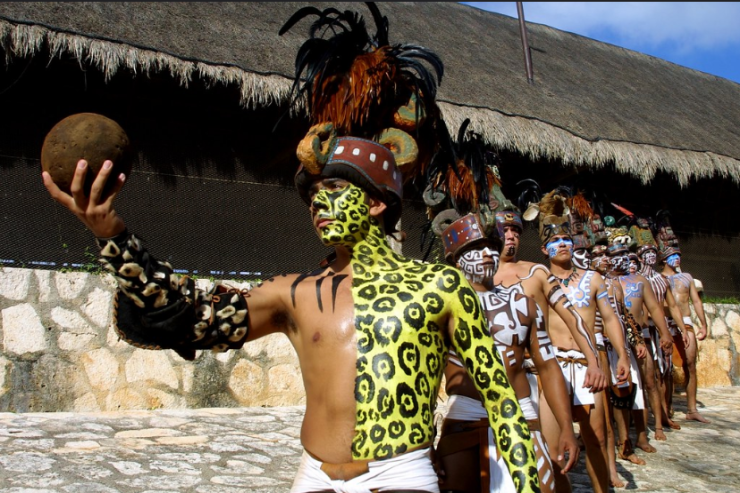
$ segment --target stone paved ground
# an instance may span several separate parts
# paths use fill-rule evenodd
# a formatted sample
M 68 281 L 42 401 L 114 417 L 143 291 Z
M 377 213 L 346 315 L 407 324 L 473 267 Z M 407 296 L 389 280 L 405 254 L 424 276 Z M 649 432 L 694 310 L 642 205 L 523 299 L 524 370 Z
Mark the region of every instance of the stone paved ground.
M 303 407 L 280 407 L 275 408 L 236 408 L 136 411 L 113 413 L 0 413 L 0 493 L 197 493 L 288 492 L 302 450 L 298 440 Z M 676 417 L 684 429 L 668 433 L 668 442 L 651 441 L 659 451 L 654 454 L 639 453 L 649 462 L 643 467 L 620 461 L 618 467 L 628 490 L 651 492 L 737 492 L 740 485 L 740 387 L 700 389 L 699 398 L 704 415 L 713 421 L 710 426 L 683 420 L 686 399 L 677 395 Z M 579 466 L 571 475 L 575 493 L 591 492 L 582 456 Z

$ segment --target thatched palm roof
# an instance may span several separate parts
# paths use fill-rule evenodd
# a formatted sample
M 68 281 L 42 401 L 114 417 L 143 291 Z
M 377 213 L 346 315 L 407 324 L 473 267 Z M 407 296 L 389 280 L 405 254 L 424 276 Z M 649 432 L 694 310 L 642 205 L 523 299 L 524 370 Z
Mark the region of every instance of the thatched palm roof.
M 491 145 L 539 159 L 557 160 L 566 165 L 596 167 L 612 165 L 619 171 L 649 182 L 659 169 L 673 175 L 683 187 L 696 178 L 720 176 L 740 184 L 740 85 L 659 59 L 540 25 L 528 23 L 535 83 L 527 84 L 517 20 L 455 3 L 402 3 L 379 3 L 382 12 L 389 17 L 391 41 L 421 44 L 439 53 L 447 68 L 438 96 L 445 120 L 455 129 L 466 117 Z M 305 37 L 309 20 L 280 38 L 276 33 L 291 14 L 308 3 L 121 3 L 13 2 L 0 4 L 0 45 L 9 57 L 28 57 L 49 50 L 54 57 L 71 54 L 111 76 L 124 67 L 139 73 L 166 72 L 185 85 L 196 76 L 214 84 L 234 84 L 240 88 L 242 105 L 252 107 L 285 102 L 291 86 L 295 53 Z M 317 6 L 361 11 L 371 27 L 371 16 L 362 4 L 321 2 Z

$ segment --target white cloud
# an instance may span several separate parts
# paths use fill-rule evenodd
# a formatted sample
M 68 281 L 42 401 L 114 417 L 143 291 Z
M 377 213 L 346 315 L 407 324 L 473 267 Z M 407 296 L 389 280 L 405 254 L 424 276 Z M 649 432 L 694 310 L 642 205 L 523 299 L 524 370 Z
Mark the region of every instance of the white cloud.
M 525 20 L 538 23 L 634 49 L 662 46 L 686 53 L 696 50 L 719 49 L 740 43 L 740 2 L 523 2 Z M 468 2 L 475 7 L 517 17 L 516 2 Z

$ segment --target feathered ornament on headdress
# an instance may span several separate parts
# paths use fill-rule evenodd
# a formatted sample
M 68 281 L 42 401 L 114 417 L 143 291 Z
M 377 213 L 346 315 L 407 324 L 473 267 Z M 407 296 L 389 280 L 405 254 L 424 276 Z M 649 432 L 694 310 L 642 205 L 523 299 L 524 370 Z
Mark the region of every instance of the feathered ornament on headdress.
M 604 211 L 604 202 L 605 198 L 595 190 L 591 189 L 584 192 L 578 192 L 573 198 L 573 216 L 583 219 L 583 228 L 585 237 L 587 237 L 589 246 L 588 248 L 593 249 L 600 245 L 605 247 L 609 244 L 605 228 Z
M 444 122 L 439 124 L 441 139 L 440 148 L 431 161 L 426 174 L 427 185 L 423 195 L 427 208 L 431 228 L 437 236 L 442 236 L 444 232 L 453 222 L 470 213 L 475 214 L 485 236 L 497 236 L 495 212 L 506 207 L 513 208 L 513 204 L 503 195 L 498 171 L 499 157 L 486 147 L 481 135 L 469 129 L 470 119 L 466 119 L 458 130 L 456 142 L 452 140 Z
M 591 205 L 584 195 L 582 191 L 578 191 L 576 194 L 565 200 L 570 212 L 570 228 L 571 234 L 574 244 L 574 251 L 584 248 L 588 249 L 593 246 L 588 230 L 589 224 L 593 218 L 595 213 Z
M 440 112 L 434 100 L 444 70 L 441 59 L 431 50 L 417 45 L 403 44 L 390 45 L 388 38 L 388 19 L 382 15 L 374 3 L 366 2 L 376 25 L 376 34 L 368 33 L 363 17 L 354 12 L 329 8 L 322 11 L 314 7 L 305 7 L 296 12 L 279 30 L 281 36 L 307 16 L 317 16 L 309 31 L 309 37 L 299 49 L 295 63 L 295 79 L 291 92 L 293 105 L 305 98 L 312 127 L 298 146 L 296 153 L 301 165 L 295 177 L 296 187 L 304 200 L 308 201 L 308 188 L 315 178 L 332 176 L 350 179 L 382 199 L 388 206 L 384 214 L 386 232 L 392 232 L 400 217 L 404 183 L 422 175 L 437 147 L 436 130 Z M 391 159 L 380 158 L 375 143 L 391 150 Z
M 524 214 L 524 219 L 530 221 L 538 218 L 540 240 L 543 245 L 547 243 L 552 236 L 559 235 L 571 235 L 570 228 L 570 209 L 568 206 L 567 201 L 571 195 L 570 190 L 564 187 L 559 187 L 549 192 L 542 197 L 538 203 L 530 203 Z
M 432 51 L 418 45 L 404 44 L 390 45 L 388 37 L 388 18 L 382 15 L 374 3 L 366 2 L 376 25 L 376 33 L 371 35 L 368 31 L 363 17 L 357 13 L 329 8 L 322 11 L 314 7 L 305 7 L 296 12 L 279 30 L 281 36 L 307 16 L 318 17 L 310 26 L 309 38 L 299 49 L 295 63 L 295 81 L 292 88 L 293 104 L 305 96 L 311 124 L 321 126 L 304 147 L 324 150 L 330 147 L 327 142 L 334 136 L 353 136 L 381 142 L 393 151 L 398 166 L 406 178 L 412 177 L 419 166 L 422 171 L 435 151 L 436 138 L 429 138 L 439 114 L 434 98 L 444 72 L 442 60 Z M 318 174 L 325 160 L 322 154 L 312 161 L 302 162 L 310 174 Z
M 673 230 L 671 224 L 669 211 L 665 210 L 659 210 L 655 215 L 653 233 L 659 249 L 661 259 L 663 260 L 672 254 L 676 253 L 681 254 L 678 239 Z

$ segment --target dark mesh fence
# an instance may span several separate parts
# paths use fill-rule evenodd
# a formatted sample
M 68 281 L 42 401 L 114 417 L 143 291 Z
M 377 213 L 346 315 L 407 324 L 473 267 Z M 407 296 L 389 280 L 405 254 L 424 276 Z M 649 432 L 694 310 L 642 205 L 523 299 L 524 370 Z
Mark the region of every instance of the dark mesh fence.
M 292 187 L 273 183 L 259 183 L 247 171 L 241 171 L 232 179 L 219 178 L 207 165 L 201 169 L 201 176 L 165 175 L 148 170 L 145 159 L 132 174 L 118 199 L 118 209 L 132 231 L 143 237 L 152 252 L 157 258 L 170 261 L 178 271 L 196 276 L 238 280 L 263 279 L 282 273 L 310 271 L 331 251 L 320 243 L 313 229 L 306 206 Z M 95 266 L 97 254 L 92 235 L 73 215 L 50 199 L 40 179 L 40 165 L 37 159 L 14 156 L 0 156 L 0 229 L 3 233 L 0 242 L 0 260 L 7 266 L 47 269 L 89 269 Z M 731 253 L 740 251 L 740 239 L 715 236 L 684 236 L 679 232 L 684 270 L 703 282 L 706 296 L 737 296 L 740 291 L 739 258 Z M 406 200 L 401 224 L 408 237 L 402 246 L 404 254 L 415 258 L 440 259 L 441 247 L 437 239 L 432 246 L 420 244 L 427 218 L 423 205 L 419 200 Z M 537 262 L 546 261 L 540 251 L 536 228 L 527 224 L 522 240 L 520 258 Z
M 134 171 L 117 199 L 117 208 L 131 230 L 143 238 L 156 258 L 169 261 L 180 272 L 198 276 L 241 280 L 270 277 L 282 273 L 312 270 L 331 250 L 322 245 L 313 229 L 307 207 L 292 187 L 271 183 L 257 183 L 246 171 L 230 180 L 209 176 L 213 170 L 203 167 L 201 176 L 176 176 L 159 174 L 147 169 L 145 163 Z M 38 160 L 4 156 L 0 160 L 0 181 L 3 185 L 0 200 L 0 228 L 4 233 L 0 245 L 0 257 L 3 265 L 47 269 L 94 269 L 97 253 L 92 234 L 68 211 L 50 198 L 40 179 L 40 164 Z M 406 254 L 421 257 L 420 237 L 427 219 L 421 203 L 406 200 L 402 223 L 409 236 L 403 247 Z

